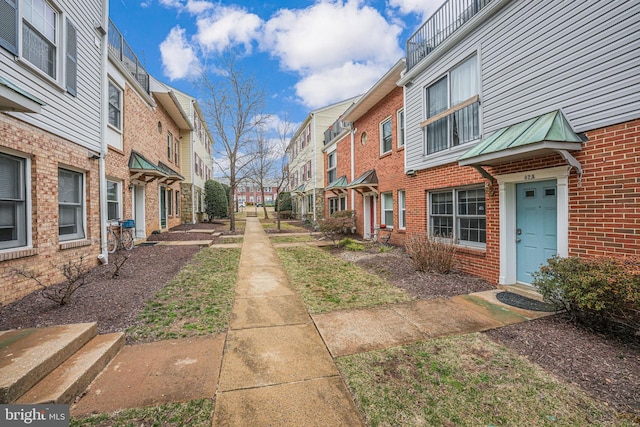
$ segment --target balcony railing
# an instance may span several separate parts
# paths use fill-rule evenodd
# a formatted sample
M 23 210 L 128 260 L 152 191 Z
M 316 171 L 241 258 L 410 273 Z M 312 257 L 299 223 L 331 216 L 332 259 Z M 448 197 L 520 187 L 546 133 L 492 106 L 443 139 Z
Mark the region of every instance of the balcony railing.
M 117 58 L 125 67 L 133 77 L 148 94 L 149 92 L 149 84 L 150 80 L 149 75 L 133 51 L 123 37 L 113 22 L 109 20 L 108 40 L 109 42 L 109 52 Z
M 330 142 L 337 136 L 347 128 L 343 124 L 341 118 L 338 118 L 324 133 L 324 146 Z
M 492 1 L 490 0 L 447 0 L 408 40 L 406 44 L 406 60 L 407 70 L 411 69 L 432 52 L 437 46 L 441 44 L 452 34 Z

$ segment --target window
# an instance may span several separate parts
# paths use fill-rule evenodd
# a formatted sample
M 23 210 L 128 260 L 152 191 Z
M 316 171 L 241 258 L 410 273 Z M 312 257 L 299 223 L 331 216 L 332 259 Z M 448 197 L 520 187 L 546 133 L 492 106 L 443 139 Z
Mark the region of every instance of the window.
M 107 221 L 114 221 L 122 218 L 121 211 L 121 183 L 112 181 L 107 181 Z
M 327 177 L 327 183 L 330 184 L 334 182 L 337 178 L 336 159 L 336 153 L 335 151 L 329 154 L 328 155 L 327 160 L 328 164 Z
M 167 189 L 167 208 L 168 214 L 169 216 L 173 216 L 173 190 L 171 189 Z
M 393 200 L 392 193 L 391 192 L 387 193 L 383 193 L 381 197 L 382 197 L 382 214 L 381 223 L 391 227 L 393 227 Z
M 64 169 L 59 169 L 58 182 L 59 216 L 59 237 L 61 241 L 80 239 L 85 238 L 84 227 L 84 174 Z
M 311 195 L 309 195 L 306 197 L 307 201 L 307 213 L 313 213 L 313 196 Z
M 169 131 L 167 134 L 167 157 L 169 161 L 172 161 L 173 138 L 172 134 Z
M 431 154 L 442 151 L 479 138 L 479 103 L 473 98 L 478 95 L 477 74 L 477 58 L 474 54 L 425 90 L 427 119 L 424 126 L 426 130 L 426 154 Z M 452 110 L 449 114 L 445 114 L 448 110 Z
M 122 101 L 122 90 L 109 80 L 108 87 L 108 121 L 109 125 L 117 129 L 117 130 L 121 130 L 121 125 L 122 121 L 121 116 L 122 109 L 121 105 Z
M 54 79 L 56 79 L 57 61 L 56 62 L 57 50 L 56 42 L 58 29 L 58 14 L 45 0 L 25 0 L 21 3 L 23 20 L 22 33 L 22 56 L 33 65 Z
M 175 191 L 175 203 L 174 208 L 175 206 L 175 212 L 176 216 L 180 215 L 180 202 L 179 191 Z
M 380 150 L 381 154 L 383 154 L 392 151 L 392 122 L 391 118 L 389 118 L 380 124 L 380 132 L 381 138 L 380 142 L 381 146 Z
M 461 189 L 442 192 L 429 193 L 430 233 L 435 236 L 451 238 L 457 243 L 469 245 L 483 246 L 486 242 L 486 228 L 485 195 L 484 189 Z
M 309 179 L 311 179 L 312 175 L 311 168 L 311 161 L 308 161 L 307 166 L 307 174 L 306 178 Z
M 177 138 L 174 142 L 174 163 L 177 165 L 179 162 L 179 141 Z
M 402 109 L 398 111 L 397 116 L 397 130 L 398 128 L 397 142 L 398 148 L 404 146 L 405 140 L 405 127 L 404 110 Z
M 342 196 L 339 201 L 340 201 L 340 205 L 339 209 L 342 211 L 346 210 L 346 197 Z
M 329 198 L 329 214 L 330 216 L 337 211 L 338 211 L 339 208 L 338 207 L 339 202 L 337 197 L 332 197 L 334 198 Z
M 26 159 L 0 153 L 0 180 L 3 184 L 0 187 L 0 250 L 27 246 L 27 239 L 29 224 L 27 216 L 27 199 L 28 195 L 27 188 L 27 178 L 28 162 Z
M 406 195 L 404 190 L 398 190 L 398 214 L 399 212 L 398 221 L 398 229 L 406 229 Z

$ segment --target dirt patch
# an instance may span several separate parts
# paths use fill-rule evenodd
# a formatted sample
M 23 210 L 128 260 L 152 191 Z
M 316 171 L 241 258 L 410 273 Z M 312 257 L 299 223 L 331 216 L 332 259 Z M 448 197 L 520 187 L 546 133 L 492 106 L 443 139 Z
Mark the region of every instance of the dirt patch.
M 69 304 L 62 306 L 42 297 L 39 292 L 33 293 L 18 301 L 0 308 L 0 330 L 50 326 L 53 325 L 88 322 L 98 322 L 98 333 L 106 333 L 124 331 L 135 323 L 138 314 L 144 306 L 145 302 L 151 298 L 171 280 L 192 258 L 201 249 L 197 246 L 159 246 L 154 247 L 136 247 L 130 251 L 118 251 L 115 256 L 130 256 L 120 269 L 120 278 L 112 279 L 114 264 L 96 266 L 88 273 L 86 285 L 77 290 Z

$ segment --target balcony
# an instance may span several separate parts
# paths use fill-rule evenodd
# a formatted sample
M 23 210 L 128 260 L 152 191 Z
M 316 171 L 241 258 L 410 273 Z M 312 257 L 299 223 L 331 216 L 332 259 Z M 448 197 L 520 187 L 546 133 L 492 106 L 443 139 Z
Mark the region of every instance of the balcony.
M 326 145 L 330 142 L 342 132 L 348 129 L 347 127 L 343 126 L 343 123 L 340 117 L 324 132 L 324 145 Z
M 459 28 L 461 27 L 481 10 L 489 4 L 492 0 L 448 0 L 409 38 L 406 44 L 406 65 L 408 71 L 431 53 L 435 48 L 441 44 Z
M 144 68 L 133 51 L 123 37 L 113 22 L 109 20 L 108 38 L 109 48 L 109 53 L 118 59 L 146 92 L 149 93 L 149 84 L 150 80 L 148 72 Z

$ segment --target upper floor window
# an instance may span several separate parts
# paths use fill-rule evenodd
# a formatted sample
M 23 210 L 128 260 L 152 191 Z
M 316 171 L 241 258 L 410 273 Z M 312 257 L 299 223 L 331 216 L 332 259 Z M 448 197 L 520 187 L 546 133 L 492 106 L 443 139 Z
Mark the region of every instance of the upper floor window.
M 169 161 L 172 161 L 173 138 L 173 136 L 169 131 L 167 134 L 167 157 Z
M 479 114 L 477 64 L 477 56 L 473 55 L 450 71 L 436 82 L 426 88 L 425 96 L 427 120 L 421 123 L 422 127 L 426 129 L 426 147 L 425 151 L 427 155 L 442 151 L 479 138 Z
M 84 228 L 84 217 L 85 213 L 84 202 L 84 174 L 64 169 L 59 169 L 58 182 L 59 214 L 59 238 L 61 241 L 66 240 L 83 239 L 85 237 Z
M 405 142 L 405 126 L 404 109 L 402 109 L 397 112 L 397 134 L 398 132 L 397 139 L 398 137 L 397 142 L 398 148 L 404 146 Z
M 176 139 L 174 141 L 174 163 L 177 165 L 179 161 L 179 141 L 180 140 Z
M 23 30 L 22 33 L 22 56 L 32 64 L 54 79 L 57 77 L 56 72 L 57 64 L 56 59 L 57 51 L 58 13 L 45 0 L 23 0 L 22 5 Z
M 0 182 L 4 183 L 0 187 L 0 250 L 23 247 L 27 245 L 28 230 L 30 223 L 27 218 L 27 207 L 29 194 L 27 190 L 27 180 L 28 160 L 26 159 L 0 153 Z
M 380 153 L 384 154 L 392 150 L 392 119 L 388 118 L 380 124 Z
M 337 176 L 336 159 L 336 153 L 335 151 L 329 154 L 328 155 L 327 160 L 328 164 L 327 169 L 327 184 L 331 184 L 332 183 L 336 180 Z
M 108 121 L 109 125 L 110 125 L 118 130 L 121 130 L 122 117 L 122 92 L 119 87 L 110 81 L 109 80 L 108 87 Z

